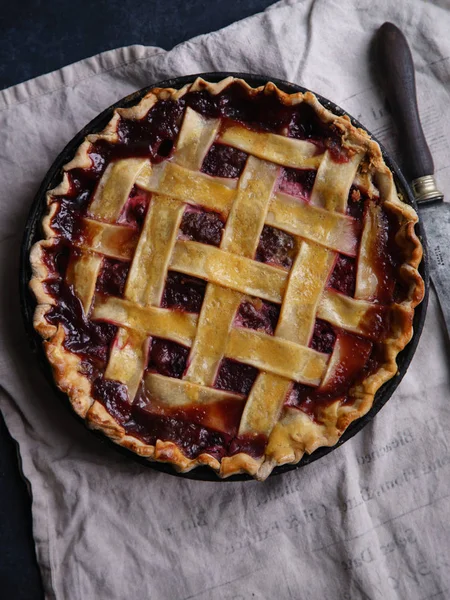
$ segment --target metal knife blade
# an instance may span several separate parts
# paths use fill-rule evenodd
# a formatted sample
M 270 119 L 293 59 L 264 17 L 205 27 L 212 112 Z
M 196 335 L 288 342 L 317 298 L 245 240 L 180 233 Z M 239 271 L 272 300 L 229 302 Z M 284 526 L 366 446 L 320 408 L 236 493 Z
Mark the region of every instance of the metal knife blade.
M 438 202 L 430 204 L 419 205 L 419 216 L 422 221 L 427 236 L 428 254 L 431 275 L 433 284 L 437 293 L 449 336 L 450 334 L 450 204 L 439 200 Z
M 413 193 L 419 208 L 419 217 L 423 225 L 429 250 L 428 254 L 431 278 L 439 299 L 449 337 L 450 337 L 450 204 L 443 201 L 443 195 L 437 188 L 434 176 L 434 163 L 422 129 L 417 104 L 414 67 L 411 51 L 403 33 L 392 23 L 386 22 L 378 29 L 375 40 L 376 60 L 380 79 L 392 111 L 395 123 L 399 131 L 402 144 L 404 171 L 410 179 Z

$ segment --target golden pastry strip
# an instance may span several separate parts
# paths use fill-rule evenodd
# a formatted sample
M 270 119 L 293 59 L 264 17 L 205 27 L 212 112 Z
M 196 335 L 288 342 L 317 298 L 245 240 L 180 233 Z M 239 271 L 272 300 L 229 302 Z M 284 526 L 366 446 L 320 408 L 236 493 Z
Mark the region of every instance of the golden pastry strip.
M 351 217 L 310 205 L 297 198 L 281 193 L 276 193 L 268 210 L 266 221 L 267 224 L 285 231 L 291 234 L 320 244 L 331 250 L 352 256 L 356 255 L 358 242 L 357 227 L 357 221 Z
M 234 125 L 226 128 L 220 135 L 219 140 L 223 143 L 232 146 L 260 158 L 286 167 L 297 168 L 318 168 L 322 159 L 322 155 L 317 155 L 317 147 L 312 143 L 307 141 L 295 139 L 272 133 L 264 133 L 250 130 L 240 125 Z
M 217 389 L 196 384 L 184 379 L 182 380 L 168 377 L 155 373 L 147 373 L 144 378 L 145 392 L 148 400 L 152 402 L 173 408 L 195 405 L 206 405 L 218 402 L 233 400 L 242 400 L 242 396 L 231 392 Z
M 153 194 L 139 241 L 129 272 L 125 289 L 125 299 L 144 305 L 159 306 L 165 285 L 168 268 L 185 205 L 165 196 Z
M 213 385 L 220 363 L 224 356 L 228 337 L 236 312 L 242 300 L 242 295 L 233 290 L 210 284 L 207 287 L 198 323 L 198 327 L 189 360 L 190 364 L 185 376 L 185 380 L 204 385 Z M 220 320 L 216 319 L 217 314 L 221 315 Z
M 129 260 L 133 257 L 138 241 L 138 232 L 132 227 L 124 225 L 115 225 L 86 218 L 82 222 L 82 228 L 80 240 L 75 240 L 75 244 L 90 251 L 106 256 L 123 260 Z
M 113 222 L 117 221 L 140 171 L 147 161 L 147 159 L 129 158 L 113 162 L 108 165 L 98 185 L 92 201 L 89 207 L 88 214 L 92 217 L 109 222 Z
M 268 372 L 299 382 L 314 386 L 318 386 L 325 372 L 329 356 L 318 352 L 307 347 L 284 339 L 278 336 L 274 336 L 244 328 L 235 328 L 230 331 L 226 348 L 226 356 Z
M 217 134 L 220 124 L 220 119 L 209 119 L 204 117 L 187 106 L 185 113 L 182 126 L 177 140 L 175 161 L 179 165 L 196 171 L 200 170 L 204 159 Z
M 100 294 L 95 300 L 92 312 L 92 319 L 103 320 L 130 329 L 143 331 L 149 336 L 163 337 L 187 346 L 191 345 L 195 335 L 197 324 L 197 315 L 155 307 L 142 307 L 130 301 L 112 297 L 103 298 Z
M 280 169 L 275 165 L 250 156 L 247 161 L 246 166 L 240 178 L 236 197 L 228 219 L 222 239 L 221 248 L 228 252 L 251 258 L 255 255 L 261 233 L 266 219 L 266 215 L 273 188 Z
M 73 286 L 74 293 L 81 301 L 85 314 L 88 314 L 90 309 L 95 292 L 97 279 L 99 275 L 102 263 L 102 256 L 97 254 L 92 254 L 87 251 L 82 251 L 79 256 L 72 256 L 69 262 L 66 274 L 66 280 L 68 284 Z
M 205 174 L 182 167 L 173 162 L 165 162 L 158 165 L 154 165 L 150 177 L 139 177 L 136 183 L 140 188 L 148 191 L 160 193 L 182 201 L 227 215 L 232 207 L 236 191 L 222 180 Z M 231 184 L 235 183 L 232 179 Z
M 283 404 L 292 385 L 292 380 L 281 376 L 270 373 L 260 373 L 257 377 L 249 395 L 242 416 L 239 429 L 239 435 L 249 434 L 262 434 L 268 437 L 277 421 Z
M 384 283 L 378 279 L 379 278 L 373 262 L 373 256 L 377 256 L 377 249 L 382 229 L 382 210 L 380 206 L 370 203 L 365 214 L 363 230 L 361 238 L 356 280 L 355 298 L 366 300 L 372 300 L 376 298 L 378 287 Z
M 137 331 L 119 328 L 116 337 L 112 346 L 108 365 L 105 372 L 105 378 L 118 381 L 126 385 L 128 389 L 128 394 L 129 402 L 132 402 L 136 394 L 146 366 L 148 358 L 148 351 L 149 339 L 146 332 L 142 333 Z
M 367 301 L 352 298 L 343 294 L 330 290 L 326 290 L 322 295 L 318 309 L 317 316 L 340 328 L 350 332 L 362 335 L 366 335 L 368 332 L 367 328 L 369 319 L 377 312 L 377 308 L 382 311 L 382 307 Z
M 310 199 L 311 205 L 315 205 L 326 209 L 330 211 L 335 211 L 341 213 L 345 213 L 347 205 L 348 196 L 358 168 L 362 155 L 356 154 L 347 162 L 335 162 L 327 150 L 323 158 L 317 171 Z
M 319 301 L 328 278 L 334 264 L 335 254 L 323 247 L 309 242 L 302 242 L 298 254 L 290 272 L 288 284 L 280 314 L 278 325 L 276 329 L 276 335 L 304 345 L 308 345 L 313 332 Z
M 281 303 L 288 276 L 286 271 L 234 254 L 229 253 L 221 249 L 192 241 L 184 241 L 178 240 L 175 246 L 170 265 L 171 269 L 206 280 L 237 291 L 262 298 L 277 303 Z

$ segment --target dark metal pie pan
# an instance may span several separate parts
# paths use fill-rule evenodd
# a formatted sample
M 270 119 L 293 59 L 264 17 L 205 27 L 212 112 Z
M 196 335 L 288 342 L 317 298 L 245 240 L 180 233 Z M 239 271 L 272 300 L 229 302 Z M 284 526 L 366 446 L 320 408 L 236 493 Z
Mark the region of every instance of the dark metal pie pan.
M 51 166 L 40 187 L 33 201 L 28 217 L 21 247 L 20 290 L 21 308 L 27 333 L 33 350 L 47 379 L 51 384 L 57 397 L 69 408 L 72 415 L 86 426 L 85 421 L 76 415 L 72 409 L 68 396 L 58 389 L 53 378 L 51 368 L 43 351 L 42 340 L 33 327 L 33 315 L 36 302 L 28 287 L 31 276 L 29 253 L 32 245 L 43 237 L 40 223 L 46 209 L 46 192 L 56 186 L 60 181 L 63 165 L 73 158 L 76 150 L 87 134 L 100 132 L 110 119 L 115 108 L 122 107 L 129 107 L 135 104 L 153 87 L 166 87 L 179 88 L 193 81 L 199 76 L 211 82 L 217 82 L 229 76 L 245 79 L 253 87 L 263 85 L 270 80 L 286 93 L 305 92 L 305 88 L 279 79 L 244 73 L 216 72 L 180 77 L 155 83 L 122 99 L 104 111 L 88 124 L 70 141 Z M 275 468 L 271 477 L 306 465 L 324 456 L 337 448 L 351 438 L 369 423 L 390 398 L 405 374 L 414 354 L 424 325 L 429 293 L 429 273 L 426 240 L 420 221 L 417 226 L 417 232 L 424 248 L 424 257 L 419 269 L 425 283 L 425 296 L 423 302 L 415 310 L 413 339 L 397 357 L 398 374 L 382 386 L 376 394 L 372 408 L 367 414 L 351 424 L 334 447 L 320 447 L 310 455 L 305 455 L 297 465 L 286 465 Z M 238 475 L 222 480 L 208 467 L 198 467 L 185 474 L 177 473 L 171 465 L 149 461 L 124 448 L 118 446 L 99 432 L 91 430 L 92 434 L 117 451 L 150 468 L 180 477 L 197 480 L 218 482 L 252 480 L 249 475 Z M 417 210 L 409 185 L 397 164 L 380 144 L 386 163 L 393 173 L 398 188 L 407 202 Z M 343 115 L 348 114 L 332 102 L 316 94 L 322 104 L 336 114 Z M 368 130 L 355 119 L 348 115 L 355 126 Z M 375 137 L 368 132 L 376 142 Z

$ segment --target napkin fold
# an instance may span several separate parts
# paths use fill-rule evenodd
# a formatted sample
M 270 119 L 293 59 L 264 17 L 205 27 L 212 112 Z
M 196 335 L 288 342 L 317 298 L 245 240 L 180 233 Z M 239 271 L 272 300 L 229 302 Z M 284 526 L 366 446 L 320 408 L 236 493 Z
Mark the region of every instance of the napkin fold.
M 159 600 L 342 599 L 440 599 L 450 596 L 450 476 L 450 411 L 449 352 L 442 318 L 433 291 L 422 338 L 407 374 L 390 401 L 368 426 L 344 446 L 309 466 L 263 482 L 194 482 L 155 472 L 115 452 L 85 430 L 56 399 L 29 350 L 20 315 L 17 288 L 19 249 L 27 212 L 40 183 L 57 154 L 82 127 L 106 107 L 135 90 L 172 76 L 211 71 L 246 71 L 294 81 L 331 99 L 365 124 L 394 154 L 401 149 L 370 63 L 369 48 L 374 32 L 387 19 L 402 28 L 411 45 L 416 67 L 419 105 L 425 132 L 433 153 L 440 188 L 450 191 L 450 87 L 450 7 L 449 2 L 342 0 L 285 0 L 258 15 L 179 45 L 169 52 L 156 48 L 134 46 L 110 51 L 0 92 L 0 172 L 0 311 L 2 327 L 0 342 L 0 406 L 11 434 L 19 443 L 23 472 L 31 486 L 34 536 L 47 599 L 65 600 L 144 598 Z

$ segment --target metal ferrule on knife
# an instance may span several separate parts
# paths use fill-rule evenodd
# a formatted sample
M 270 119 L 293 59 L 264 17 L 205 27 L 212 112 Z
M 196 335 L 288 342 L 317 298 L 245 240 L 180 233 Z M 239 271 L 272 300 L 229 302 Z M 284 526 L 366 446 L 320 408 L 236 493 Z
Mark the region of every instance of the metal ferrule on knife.
M 434 176 L 435 175 L 425 175 L 412 180 L 411 185 L 415 200 L 419 203 L 429 203 L 443 200 L 443 194 L 438 190 Z

